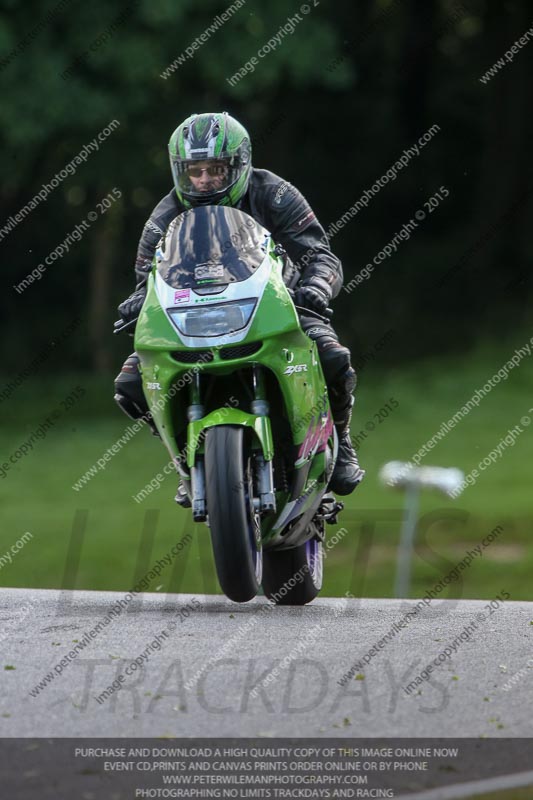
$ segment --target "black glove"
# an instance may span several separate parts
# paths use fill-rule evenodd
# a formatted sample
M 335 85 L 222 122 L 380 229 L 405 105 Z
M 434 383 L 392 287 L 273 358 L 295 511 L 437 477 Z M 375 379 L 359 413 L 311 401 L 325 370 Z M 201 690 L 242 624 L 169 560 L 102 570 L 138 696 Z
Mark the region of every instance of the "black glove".
M 146 297 L 146 289 L 142 288 L 137 290 L 128 298 L 118 306 L 118 310 L 123 320 L 126 322 L 132 321 L 138 317 Z
M 316 277 L 308 282 L 297 287 L 294 296 L 294 301 L 296 305 L 316 311 L 321 314 L 327 309 L 332 297 L 331 288 L 327 282 L 318 277 Z

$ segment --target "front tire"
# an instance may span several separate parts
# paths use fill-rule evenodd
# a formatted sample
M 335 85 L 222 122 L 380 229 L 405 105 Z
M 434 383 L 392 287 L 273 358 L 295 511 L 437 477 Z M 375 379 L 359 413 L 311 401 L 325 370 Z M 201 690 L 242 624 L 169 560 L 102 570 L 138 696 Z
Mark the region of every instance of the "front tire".
M 301 606 L 310 602 L 316 598 L 322 587 L 323 565 L 323 551 L 322 542 L 316 538 L 312 538 L 302 545 L 288 550 L 268 551 L 264 552 L 263 589 L 266 597 L 278 605 L 294 605 Z
M 216 570 L 220 586 L 227 597 L 236 602 L 245 602 L 255 598 L 262 578 L 262 556 L 259 518 L 253 507 L 253 483 L 251 450 L 245 446 L 244 432 L 242 427 L 226 425 L 208 428 L 205 439 L 205 467 L 207 510 Z

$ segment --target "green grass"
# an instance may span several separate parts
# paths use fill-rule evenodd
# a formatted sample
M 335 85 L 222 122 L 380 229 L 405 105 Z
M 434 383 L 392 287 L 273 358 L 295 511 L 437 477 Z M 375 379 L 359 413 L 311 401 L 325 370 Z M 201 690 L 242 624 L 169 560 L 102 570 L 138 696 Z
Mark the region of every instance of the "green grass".
M 469 794 L 466 788 L 465 789 L 464 800 L 531 800 L 533 790 L 533 786 L 521 789 L 516 788 L 481 794 Z
M 72 376 L 45 381 L 27 381 L 1 408 L 12 421 L 2 437 L 3 458 L 17 448 L 78 382 L 88 390 L 84 398 L 62 416 L 47 436 L 0 481 L 1 514 L 0 557 L 27 530 L 35 537 L 0 572 L 0 585 L 125 590 L 189 530 L 195 539 L 177 561 L 174 575 L 166 571 L 150 587 L 159 591 L 218 592 L 207 527 L 193 524 L 191 516 L 173 503 L 177 482 L 173 475 L 165 478 L 160 488 L 139 505 L 132 499 L 169 460 L 159 441 L 143 429 L 79 493 L 70 488 L 119 437 L 129 422 L 111 402 L 112 380 Z M 361 373 L 352 431 L 355 436 L 372 421 L 375 426 L 359 444 L 360 459 L 368 474 L 362 486 L 349 498 L 336 526 L 328 528 L 330 535 L 343 526 L 349 532 L 327 557 L 324 595 L 342 595 L 346 591 L 369 597 L 391 596 L 403 499 L 402 494 L 382 487 L 378 479 L 379 468 L 388 460 L 407 460 L 468 400 L 526 339 L 525 335 L 510 344 L 453 359 L 435 361 L 379 372 L 368 367 Z M 504 532 L 464 574 L 463 582 L 450 585 L 445 597 L 492 597 L 503 589 L 515 600 L 533 598 L 533 479 L 531 429 L 526 428 L 511 448 L 455 501 L 429 491 L 421 500 L 421 521 L 414 560 L 412 596 L 422 595 L 494 527 L 502 524 Z M 532 407 L 533 366 L 528 358 L 429 453 L 421 463 L 459 467 L 468 473 Z M 65 580 L 66 556 L 74 541 L 72 533 L 75 516 L 83 509 L 88 514 L 74 579 Z M 379 424 L 374 415 L 393 396 L 400 406 Z M 157 527 L 143 531 L 150 509 L 157 515 Z

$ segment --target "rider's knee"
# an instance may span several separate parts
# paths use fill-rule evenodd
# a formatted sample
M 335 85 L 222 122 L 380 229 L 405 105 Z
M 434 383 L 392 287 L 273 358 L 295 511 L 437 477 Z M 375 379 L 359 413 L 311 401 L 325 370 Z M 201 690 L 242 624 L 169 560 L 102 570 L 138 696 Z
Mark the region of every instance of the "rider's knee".
M 321 321 L 309 316 L 302 315 L 299 320 L 305 333 L 316 342 L 319 357 L 326 382 L 329 389 L 333 388 L 336 395 L 343 398 L 354 391 L 357 381 L 356 373 L 351 364 L 351 354 L 348 348 L 340 344 L 337 334 L 329 322 Z

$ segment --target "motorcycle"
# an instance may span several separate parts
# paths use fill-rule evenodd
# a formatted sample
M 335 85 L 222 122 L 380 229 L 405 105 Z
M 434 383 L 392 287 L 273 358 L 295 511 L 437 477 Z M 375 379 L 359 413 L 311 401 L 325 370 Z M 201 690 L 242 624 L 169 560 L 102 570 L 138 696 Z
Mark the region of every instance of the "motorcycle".
M 245 212 L 224 206 L 199 206 L 176 217 L 157 246 L 144 302 L 135 329 L 135 349 L 140 357 L 143 387 L 154 424 L 175 465 L 189 498 L 193 519 L 209 526 L 218 580 L 223 591 L 232 601 L 245 602 L 255 597 L 261 585 L 267 598 L 280 605 L 303 605 L 313 600 L 322 588 L 325 522 L 334 523 L 342 505 L 326 490 L 336 461 L 338 442 L 316 345 L 302 330 L 292 297 L 283 280 L 284 251 L 272 241 L 271 234 Z

